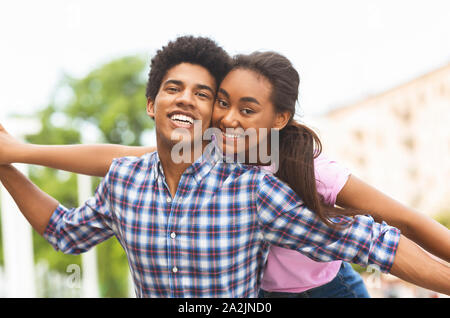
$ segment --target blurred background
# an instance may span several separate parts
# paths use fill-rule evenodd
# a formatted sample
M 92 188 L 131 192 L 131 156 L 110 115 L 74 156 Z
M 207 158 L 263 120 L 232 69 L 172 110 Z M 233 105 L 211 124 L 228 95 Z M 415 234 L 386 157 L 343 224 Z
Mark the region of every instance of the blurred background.
M 163 45 L 180 35 L 190 34 L 212 37 L 231 54 L 265 50 L 277 50 L 291 60 L 301 75 L 298 118 L 318 132 L 324 144 L 324 152 L 349 168 L 354 174 L 398 200 L 450 227 L 450 65 L 450 2 L 445 0 L 411 1 L 327 1 L 241 1 L 231 0 L 219 3 L 208 1 L 63 1 L 42 0 L 38 2 L 18 0 L 0 2 L 0 121 L 13 136 L 29 142 L 43 144 L 64 144 L 105 142 L 132 145 L 155 145 L 152 123 L 145 113 L 145 87 L 151 56 Z M 116 239 L 109 239 L 84 256 L 70 256 L 57 253 L 40 237 L 29 228 L 6 192 L 1 192 L 0 262 L 0 297 L 135 297 L 129 276 L 126 257 Z M 39 167 L 18 165 L 39 187 L 67 206 L 76 206 L 93 192 L 99 180 Z M 372 297 L 444 297 L 438 294 L 409 285 L 389 275 L 381 274 L 374 269 L 358 269 L 365 279 Z

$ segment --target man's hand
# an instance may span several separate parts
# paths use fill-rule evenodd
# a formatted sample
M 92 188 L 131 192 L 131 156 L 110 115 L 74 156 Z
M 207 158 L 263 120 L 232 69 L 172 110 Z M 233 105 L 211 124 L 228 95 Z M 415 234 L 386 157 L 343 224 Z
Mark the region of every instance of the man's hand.
M 9 164 L 17 161 L 18 155 L 20 151 L 20 148 L 24 146 L 25 144 L 16 139 L 8 133 L 4 127 L 0 123 L 0 164 Z

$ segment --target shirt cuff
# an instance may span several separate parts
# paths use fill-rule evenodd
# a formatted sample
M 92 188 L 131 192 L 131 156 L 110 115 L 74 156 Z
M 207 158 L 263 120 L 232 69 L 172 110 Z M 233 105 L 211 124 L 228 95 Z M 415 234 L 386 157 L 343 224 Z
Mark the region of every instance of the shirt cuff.
M 401 234 L 400 230 L 394 227 L 390 227 L 388 231 L 385 234 L 385 238 L 382 242 L 385 253 L 383 256 L 378 259 L 379 260 L 378 264 L 380 268 L 380 272 L 389 273 L 394 263 L 395 257 L 400 239 Z
M 67 211 L 65 207 L 60 204 L 58 206 L 53 213 L 49 221 L 43 234 L 43 237 L 52 245 L 57 249 L 57 238 L 56 236 L 57 228 L 59 221 Z

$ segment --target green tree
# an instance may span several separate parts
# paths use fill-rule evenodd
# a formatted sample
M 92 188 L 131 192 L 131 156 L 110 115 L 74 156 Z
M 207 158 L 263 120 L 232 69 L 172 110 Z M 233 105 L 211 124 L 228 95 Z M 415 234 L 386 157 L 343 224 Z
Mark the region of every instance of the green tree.
M 53 96 L 48 106 L 37 114 L 42 124 L 42 128 L 37 134 L 27 136 L 27 141 L 38 144 L 74 144 L 84 142 L 100 142 L 115 143 L 127 145 L 139 145 L 143 133 L 153 128 L 153 122 L 148 117 L 145 110 L 146 103 L 145 92 L 146 76 L 148 69 L 146 61 L 141 56 L 130 56 L 114 60 L 97 68 L 81 79 L 65 76 L 56 88 Z M 117 240 L 113 238 L 99 245 L 97 250 L 99 269 L 100 290 L 102 297 L 126 297 L 128 292 L 128 268 L 126 256 Z M 70 173 L 39 167 L 31 166 L 30 171 L 30 177 L 40 188 L 54 197 L 63 204 L 69 207 L 77 206 L 77 199 L 76 176 Z M 81 264 L 81 256 L 72 256 L 54 252 L 51 246 L 42 238 L 35 234 L 34 239 L 35 256 L 36 260 L 44 259 L 49 262 L 50 268 L 65 273 L 68 264 Z M 93 185 L 98 185 L 99 178 Z
M 450 210 L 444 210 L 434 215 L 434 219 L 446 227 L 450 229 Z

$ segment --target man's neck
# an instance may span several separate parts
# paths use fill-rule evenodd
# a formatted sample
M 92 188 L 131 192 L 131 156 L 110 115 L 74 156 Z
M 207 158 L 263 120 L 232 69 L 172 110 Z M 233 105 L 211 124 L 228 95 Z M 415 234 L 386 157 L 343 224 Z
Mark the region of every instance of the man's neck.
M 172 154 L 173 145 L 167 145 L 157 141 L 157 149 L 161 164 L 164 172 L 166 183 L 173 198 L 175 196 L 181 177 L 185 170 L 195 162 L 202 154 L 205 147 L 205 143 L 201 143 L 200 148 L 196 151 L 192 148 L 190 155 L 185 157 L 183 161 L 179 163 L 174 161 Z

